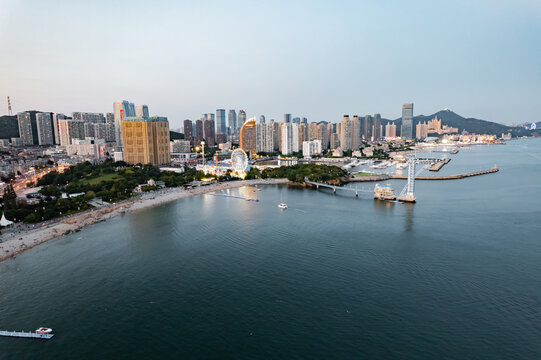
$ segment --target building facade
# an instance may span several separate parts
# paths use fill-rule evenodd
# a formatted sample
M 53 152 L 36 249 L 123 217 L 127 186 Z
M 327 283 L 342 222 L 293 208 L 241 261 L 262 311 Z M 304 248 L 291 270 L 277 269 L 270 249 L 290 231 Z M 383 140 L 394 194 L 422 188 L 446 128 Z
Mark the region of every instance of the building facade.
M 144 164 L 161 165 L 170 163 L 169 123 L 166 117 L 151 117 L 147 118 L 137 117 L 125 117 L 122 123 L 123 145 L 123 157 L 126 162 L 132 164 Z
M 23 113 L 18 113 L 17 115 L 19 131 L 19 135 L 22 146 L 30 146 L 34 145 L 33 134 L 31 120 L 31 115 L 27 111 Z
M 36 113 L 36 118 L 38 141 L 38 145 L 54 145 L 54 138 L 52 121 L 50 113 Z
M 251 157 L 257 153 L 257 136 L 256 121 L 255 117 L 251 118 L 243 124 L 240 130 L 240 146 L 245 152 L 250 153 Z
M 413 103 L 409 103 L 411 104 L 404 104 L 402 107 L 402 119 L 401 136 L 403 139 L 410 140 L 413 138 Z

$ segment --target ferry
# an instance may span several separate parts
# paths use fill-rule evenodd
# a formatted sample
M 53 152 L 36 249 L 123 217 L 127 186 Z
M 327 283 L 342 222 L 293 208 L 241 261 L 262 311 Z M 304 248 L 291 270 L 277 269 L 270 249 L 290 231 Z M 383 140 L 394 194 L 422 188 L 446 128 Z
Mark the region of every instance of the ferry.
M 393 188 L 387 184 L 387 186 L 380 186 L 376 183 L 374 190 L 374 199 L 387 200 L 396 200 L 396 195 Z
M 51 328 L 41 327 L 37 329 L 36 328 L 35 332 L 13 331 L 0 331 L 0 336 L 16 337 L 31 338 L 49 339 L 53 337 L 54 335 Z
M 284 210 L 288 208 L 288 205 L 284 203 L 280 203 L 278 206 L 278 208 L 281 208 L 279 209 Z

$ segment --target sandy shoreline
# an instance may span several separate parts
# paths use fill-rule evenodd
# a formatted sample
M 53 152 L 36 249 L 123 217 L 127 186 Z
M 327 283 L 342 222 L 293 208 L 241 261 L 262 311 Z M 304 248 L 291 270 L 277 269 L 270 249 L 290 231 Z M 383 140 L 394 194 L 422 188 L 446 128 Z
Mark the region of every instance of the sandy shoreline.
M 218 183 L 186 190 L 182 188 L 168 188 L 156 192 L 148 193 L 111 205 L 102 207 L 42 224 L 37 224 L 35 228 L 11 232 L 6 228 L 0 237 L 0 262 L 47 241 L 71 232 L 77 231 L 86 226 L 113 218 L 126 212 L 135 211 L 152 207 L 188 197 L 195 196 L 222 190 L 253 185 L 264 185 L 289 184 L 288 179 L 257 179 L 253 180 L 247 180 Z

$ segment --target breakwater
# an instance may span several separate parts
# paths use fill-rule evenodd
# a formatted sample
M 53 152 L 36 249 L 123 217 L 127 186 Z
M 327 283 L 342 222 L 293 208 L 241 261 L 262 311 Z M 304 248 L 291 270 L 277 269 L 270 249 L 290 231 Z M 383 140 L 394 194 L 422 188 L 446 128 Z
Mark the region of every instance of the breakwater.
M 416 176 L 415 179 L 418 180 L 450 180 L 459 179 L 476 176 L 488 174 L 498 172 L 500 168 L 495 167 L 491 168 L 492 169 L 478 171 L 469 173 L 443 176 Z M 392 179 L 407 179 L 407 176 L 401 175 L 390 175 L 389 178 Z

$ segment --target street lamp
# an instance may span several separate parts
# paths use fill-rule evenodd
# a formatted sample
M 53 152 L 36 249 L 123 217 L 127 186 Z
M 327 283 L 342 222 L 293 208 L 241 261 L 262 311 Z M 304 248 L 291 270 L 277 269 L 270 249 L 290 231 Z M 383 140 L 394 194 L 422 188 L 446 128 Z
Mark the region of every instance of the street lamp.
M 205 143 L 204 141 L 201 141 L 202 150 L 203 164 L 203 168 L 205 165 L 205 157 L 204 153 Z

